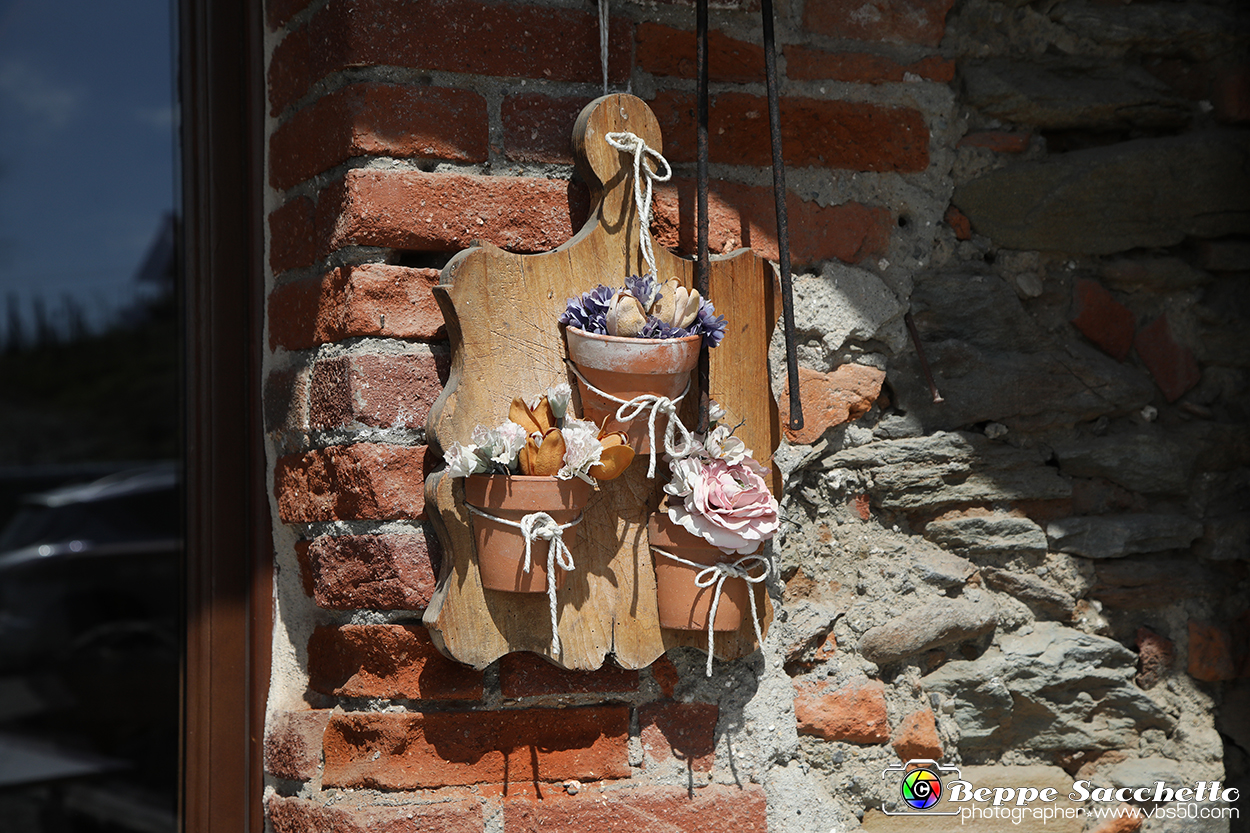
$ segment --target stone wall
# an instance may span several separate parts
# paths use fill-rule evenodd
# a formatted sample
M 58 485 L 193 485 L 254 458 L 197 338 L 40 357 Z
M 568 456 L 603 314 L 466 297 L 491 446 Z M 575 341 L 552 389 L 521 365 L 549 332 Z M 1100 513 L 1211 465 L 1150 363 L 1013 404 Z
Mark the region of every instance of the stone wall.
M 1174 785 L 1217 780 L 1246 789 L 1250 748 L 1247 563 L 1250 558 L 1250 349 L 1243 337 L 1250 298 L 1250 20 L 1237 3 L 789 0 L 777 9 L 805 427 L 778 451 L 786 522 L 774 546 L 776 618 L 762 652 L 703 674 L 703 653 L 676 649 L 649 669 L 564 673 L 529 655 L 511 655 L 479 674 L 440 657 L 420 624 L 438 555 L 424 520 L 421 481 L 440 461 L 425 447 L 424 418 L 446 372 L 445 332 L 428 290 L 440 265 L 475 238 L 527 253 L 555 247 L 580 226 L 588 207 L 566 144 L 575 113 L 599 91 L 598 37 L 592 8 L 581 2 L 271 0 L 270 32 L 268 441 L 273 465 L 278 612 L 268 734 L 269 814 L 274 830 L 771 830 L 775 833 L 923 829 L 884 812 L 901 809 L 898 778 L 882 771 L 916 757 L 956 764 L 976 786 Z M 748 246 L 775 257 L 757 2 L 713 3 L 712 249 Z M 678 181 L 657 197 L 657 240 L 686 252 L 693 247 L 693 4 L 613 2 L 610 83 L 645 98 L 659 116 Z M 1012 830 L 1230 830 L 1228 820 L 1100 820 L 1074 815 Z M 773 348 L 774 390 L 785 403 L 780 338 Z M 910 317 L 933 374 L 931 387 L 907 325 Z

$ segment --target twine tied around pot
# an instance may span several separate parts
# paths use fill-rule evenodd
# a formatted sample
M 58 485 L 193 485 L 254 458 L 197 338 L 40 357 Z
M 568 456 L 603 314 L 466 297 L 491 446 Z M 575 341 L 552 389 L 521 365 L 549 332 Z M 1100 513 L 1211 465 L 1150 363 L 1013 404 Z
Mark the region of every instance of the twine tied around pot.
M 695 577 L 695 585 L 700 588 L 715 587 L 707 621 L 708 640 L 706 676 L 712 677 L 714 638 L 714 625 L 717 611 L 725 580 L 732 578 L 741 578 L 749 584 L 758 584 L 764 582 L 771 572 L 771 562 L 766 556 L 748 555 L 731 562 L 719 562 L 709 566 L 684 559 L 652 545 L 655 552 L 674 561 L 700 570 Z M 748 595 L 751 611 L 751 620 L 758 643 L 762 647 L 763 639 L 754 592 L 749 590 Z M 756 566 L 762 567 L 762 573 L 756 577 L 747 571 Z
M 568 573 L 576 569 L 571 552 L 563 538 L 564 531 L 582 521 L 582 513 L 568 523 L 560 524 L 550 515 L 542 511 L 527 514 L 518 522 L 495 516 L 469 504 L 465 504 L 470 512 L 507 526 L 520 530 L 525 542 L 525 553 L 522 572 L 529 573 L 532 567 L 532 546 L 535 539 L 548 541 L 547 570 L 547 587 L 552 635 L 551 650 L 553 655 L 560 653 L 560 642 L 558 632 L 558 615 L 554 569 L 558 566 Z
M 622 152 L 630 153 L 633 158 L 635 204 L 638 210 L 640 231 L 639 242 L 643 257 L 652 275 L 658 279 L 650 229 L 650 218 L 653 193 L 653 182 L 666 182 L 672 177 L 672 169 L 666 159 L 656 150 L 648 146 L 642 138 L 631 132 L 608 132 L 604 138 L 610 146 Z M 657 170 L 653 171 L 643 163 L 644 156 L 651 156 L 657 162 Z M 664 173 L 660 174 L 661 165 Z
M 620 422 L 630 422 L 644 411 L 649 411 L 648 426 L 650 445 L 650 458 L 647 477 L 654 479 L 656 468 L 656 417 L 661 414 L 668 418 L 663 438 L 664 451 L 675 459 L 687 456 L 693 449 L 694 437 L 677 416 L 677 406 L 691 389 L 689 378 L 680 395 L 673 399 L 655 394 L 642 394 L 627 401 L 605 392 L 591 384 L 571 361 L 567 365 L 588 390 L 619 405 L 614 418 Z M 679 431 L 682 438 L 680 446 L 675 442 Z

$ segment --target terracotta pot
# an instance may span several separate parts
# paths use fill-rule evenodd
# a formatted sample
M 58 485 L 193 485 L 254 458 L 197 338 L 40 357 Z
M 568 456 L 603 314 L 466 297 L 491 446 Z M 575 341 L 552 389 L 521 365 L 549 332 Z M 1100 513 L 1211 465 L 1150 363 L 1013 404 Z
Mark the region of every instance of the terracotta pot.
M 691 371 L 697 366 L 702 337 L 696 335 L 673 339 L 628 338 L 589 333 L 575 327 L 566 327 L 566 335 L 570 360 L 591 385 L 623 401 L 628 401 L 641 394 L 654 394 L 676 399 L 686 387 Z M 649 413 L 645 410 L 629 423 L 618 422 L 614 416 L 620 404 L 590 391 L 578 380 L 582 406 L 582 418 L 593 421 L 606 428 L 625 432 L 634 450 L 645 453 L 650 451 L 648 428 Z M 656 422 L 657 443 L 663 435 L 667 420 L 660 416 Z
M 670 559 L 653 550 L 660 626 L 673 629 L 706 631 L 716 584 L 705 588 L 696 586 L 695 580 L 700 570 Z M 662 510 L 651 515 L 648 525 L 649 542 L 652 548 L 659 548 L 688 561 L 707 566 L 720 562 L 732 562 L 744 557 L 738 554 L 726 553 L 671 521 L 666 513 Z M 739 578 L 729 578 L 724 583 L 713 625 L 713 631 L 733 631 L 738 629 L 750 604 L 748 593 L 753 592 L 747 582 Z
M 472 475 L 465 478 L 465 502 L 494 516 L 518 523 L 529 513 L 545 512 L 561 525 L 576 518 L 589 499 L 590 485 L 579 479 L 561 480 L 554 477 L 514 475 Z M 524 572 L 525 541 L 520 529 L 474 513 L 472 523 L 482 584 L 485 589 L 529 593 L 547 592 L 547 570 L 548 542 L 535 539 L 531 549 L 531 570 Z M 578 534 L 578 525 L 564 531 L 564 541 L 571 549 Z M 563 587 L 566 571 L 556 568 L 556 587 Z

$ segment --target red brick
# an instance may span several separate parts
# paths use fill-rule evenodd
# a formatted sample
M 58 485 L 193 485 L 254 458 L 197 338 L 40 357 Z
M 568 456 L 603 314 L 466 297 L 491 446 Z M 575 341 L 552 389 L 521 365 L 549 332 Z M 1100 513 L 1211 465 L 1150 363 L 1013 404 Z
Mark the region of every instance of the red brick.
M 380 520 L 425 518 L 424 485 L 427 450 L 426 446 L 410 447 L 381 444 L 362 443 L 348 446 L 335 446 L 281 457 L 275 468 L 275 491 L 281 520 L 286 523 L 307 523 L 341 520 Z
M 714 784 L 691 790 L 675 786 L 634 786 L 597 792 L 592 796 L 584 792 L 571 796 L 553 791 L 538 801 L 524 795 L 506 800 L 504 806 L 504 824 L 508 833 L 675 833 L 765 833 L 768 828 L 764 791 L 759 785 L 734 786 Z
M 331 709 L 305 711 L 279 712 L 272 716 L 266 729 L 264 748 L 266 772 L 278 778 L 301 781 L 313 780 L 316 776 L 321 765 L 321 752 L 324 732 L 330 718 Z
M 1208 682 L 1231 680 L 1239 676 L 1237 669 L 1237 661 L 1234 655 L 1232 637 L 1227 629 L 1190 619 L 1188 626 L 1189 634 L 1188 659 L 1188 674 L 1196 679 Z
M 717 722 L 719 718 L 719 708 L 716 704 L 661 702 L 646 705 L 638 709 L 641 742 L 644 752 L 657 761 L 678 760 L 686 763 L 692 771 L 709 772 L 714 764 Z
M 929 164 L 929 133 L 920 111 L 862 102 L 785 97 L 781 102 L 782 145 L 787 166 L 814 167 L 887 172 L 922 172 Z M 711 103 L 709 126 L 709 157 L 713 163 L 764 166 L 772 166 L 767 100 L 762 97 L 735 92 L 716 95 Z M 695 162 L 696 142 L 693 95 L 682 92 L 667 91 L 659 93 L 651 104 L 664 134 L 664 155 L 672 162 Z
M 959 140 L 956 147 L 972 147 L 988 149 L 1000 153 L 1022 153 L 1028 149 L 1031 139 L 1031 134 L 1018 132 L 1002 131 L 981 131 L 968 134 Z
M 309 424 L 314 430 L 355 425 L 389 428 L 423 428 L 430 408 L 442 389 L 447 367 L 433 355 L 387 355 L 363 354 L 323 360 L 313 366 L 309 394 Z
M 908 73 L 930 81 L 949 82 L 954 79 L 955 62 L 938 56 L 931 56 L 905 65 L 883 56 L 867 53 L 843 52 L 830 52 L 797 45 L 784 46 L 786 61 L 786 76 L 793 80 L 825 80 L 856 83 L 871 83 L 902 82 Z
M 650 668 L 654 680 L 665 698 L 672 698 L 681 679 L 680 674 L 670 658 L 665 654 L 655 661 Z
M 316 204 L 308 197 L 296 197 L 269 214 L 270 242 L 269 264 L 275 274 L 294 268 L 311 266 L 317 259 L 320 247 L 316 224 Z
M 677 29 L 645 21 L 638 28 L 636 33 L 637 47 L 635 60 L 641 70 L 657 75 L 694 79 L 697 73 L 696 36 L 694 32 Z M 709 80 L 727 82 L 760 82 L 764 77 L 764 54 L 762 46 L 730 38 L 715 29 L 708 32 L 708 68 Z
M 491 4 L 469 0 L 426 0 L 420 3 L 396 3 L 385 0 L 337 0 L 322 7 L 304 27 L 288 35 L 273 52 L 269 73 L 270 112 L 275 116 L 302 96 L 315 81 L 331 73 L 354 67 L 385 65 L 415 69 L 514 78 L 527 78 L 600 84 L 602 79 L 597 14 L 585 9 L 562 9 L 535 5 Z M 623 83 L 629 76 L 633 36 L 631 22 L 615 16 L 610 21 L 609 76 L 614 83 Z
M 970 220 L 955 205 L 950 205 L 947 209 L 944 216 L 945 221 L 953 230 L 958 240 L 970 240 L 972 236 L 972 230 Z
M 266 20 L 270 29 L 275 30 L 283 26 L 293 17 L 309 5 L 311 0 L 268 0 L 265 5 L 266 9 Z
M 1201 373 L 1193 353 L 1174 339 L 1165 313 L 1138 332 L 1134 344 L 1138 354 L 1169 402 L 1176 400 L 1200 381 Z
M 580 694 L 637 691 L 639 686 L 639 676 L 637 671 L 620 668 L 612 664 L 606 664 L 596 671 L 574 671 L 561 669 L 538 655 L 526 652 L 518 652 L 503 656 L 500 663 L 500 682 L 502 694 L 508 698 L 515 698 L 556 694 Z
M 309 542 L 302 542 L 307 550 L 306 563 L 308 593 L 320 607 L 335 610 L 369 609 L 378 610 L 420 610 L 428 606 L 436 581 L 429 539 L 422 535 L 385 535 L 321 536 Z
M 853 509 L 862 521 L 868 521 L 871 517 L 871 506 L 868 494 L 859 494 L 854 497 L 851 502 Z
M 420 833 L 425 830 L 441 833 L 481 833 L 484 828 L 484 817 L 481 803 L 472 797 L 442 798 L 434 801 L 418 803 L 408 798 L 401 803 L 370 804 L 370 797 L 338 793 L 333 796 L 333 804 L 297 797 L 286 797 L 274 794 L 267 799 L 266 808 L 274 833 Z
M 377 83 L 359 83 L 337 90 L 296 113 L 273 133 L 269 147 L 269 182 L 274 187 L 283 190 L 357 156 L 375 155 L 405 158 L 415 157 L 463 162 L 484 162 L 488 157 L 488 126 L 485 98 L 472 91 L 431 87 L 403 87 Z
M 322 191 L 318 204 L 318 228 L 331 249 L 355 245 L 442 252 L 457 251 L 480 239 L 514 252 L 545 252 L 568 240 L 583 225 L 589 212 L 589 196 L 581 185 L 569 182 L 525 177 L 491 177 L 399 171 L 352 170 L 344 179 Z
M 938 736 L 934 714 L 929 708 L 923 708 L 906 715 L 893 734 L 891 744 L 896 753 L 902 761 L 921 759 L 941 760 L 943 756 L 943 747 Z
M 295 541 L 294 548 L 300 571 L 302 588 L 306 596 L 312 597 L 315 591 L 314 576 L 314 569 L 310 553 L 311 542 L 305 539 Z
M 879 395 L 886 375 L 884 371 L 866 365 L 846 364 L 826 374 L 804 367 L 799 367 L 799 387 L 803 405 L 804 427 L 798 431 L 785 427 L 785 435 L 790 443 L 808 445 L 817 441 L 825 430 L 857 419 L 869 411 Z M 783 417 L 783 425 L 789 425 L 789 393 L 787 380 L 778 398 L 778 404 Z
M 1173 642 L 1145 627 L 1138 627 L 1136 642 L 1139 654 L 1139 672 L 1135 680 L 1141 688 L 1148 689 L 1160 682 L 1170 668 L 1175 658 Z
M 355 337 L 405 338 L 420 340 L 444 339 L 446 335 L 444 319 L 431 290 L 439 281 L 439 270 L 376 264 L 338 267 L 322 277 L 300 280 L 277 287 L 270 295 L 268 309 L 270 347 L 282 346 L 288 349 L 302 349 Z
M 580 112 L 591 99 L 583 96 L 554 98 L 539 94 L 524 94 L 506 97 L 500 106 L 504 135 L 505 154 L 512 160 L 573 164 L 572 140 L 573 126 Z
M 324 786 L 409 789 L 480 783 L 577 780 L 588 781 L 629 777 L 628 748 L 629 710 L 624 707 L 597 707 L 593 708 L 537 709 L 484 712 L 385 713 L 350 713 L 333 716 L 326 732 Z
M 808 31 L 831 37 L 897 43 L 913 43 L 937 47 L 944 36 L 946 15 L 953 5 L 953 0 L 822 0 L 806 3 L 803 24 Z
M 424 627 L 419 625 L 345 625 L 318 627 L 310 638 L 308 648 L 309 685 L 313 690 L 334 696 L 418 700 L 479 700 L 482 696 L 482 673 L 447 658 L 438 652 Z
M 849 682 L 834 691 L 828 682 L 802 683 L 796 685 L 795 710 L 799 734 L 815 735 L 827 741 L 844 741 L 863 744 L 882 743 L 890 738 L 883 684 L 879 681 L 860 678 Z
M 794 264 L 810 264 L 832 259 L 853 263 L 887 252 L 893 221 L 888 210 L 854 203 L 826 206 L 803 200 L 791 191 L 787 197 L 791 257 Z M 749 247 L 765 258 L 776 260 L 778 256 L 775 209 L 772 189 L 718 181 L 709 184 L 709 247 L 712 252 L 729 252 L 741 247 Z M 684 179 L 669 183 L 656 190 L 652 230 L 656 244 L 690 253 L 695 250 L 695 183 Z
M 1126 803 L 1121 803 L 1118 807 L 1115 816 L 1106 819 L 1095 828 L 1089 833 L 1135 833 L 1142 828 L 1144 818 L 1139 809 Z
M 1112 357 L 1122 361 L 1127 357 L 1132 347 L 1136 323 L 1135 315 L 1107 290 L 1095 281 L 1081 278 L 1077 281 L 1074 292 L 1075 298 L 1075 314 L 1071 321 L 1087 338 Z

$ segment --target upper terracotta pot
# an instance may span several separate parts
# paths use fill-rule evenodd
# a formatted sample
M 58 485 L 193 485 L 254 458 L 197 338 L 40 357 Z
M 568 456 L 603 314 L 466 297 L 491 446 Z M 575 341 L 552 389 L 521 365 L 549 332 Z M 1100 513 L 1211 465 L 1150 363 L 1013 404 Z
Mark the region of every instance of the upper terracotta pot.
M 686 388 L 692 370 L 697 366 L 702 337 L 697 335 L 671 339 L 630 338 L 589 333 L 570 325 L 566 330 L 569 358 L 590 384 L 619 400 L 627 401 L 644 394 L 664 396 L 676 400 Z M 645 410 L 631 422 L 621 423 L 614 418 L 620 403 L 593 393 L 579 379 L 583 417 L 609 429 L 626 433 L 633 448 L 642 453 L 649 452 L 648 414 Z M 663 434 L 667 420 L 658 417 L 656 425 L 657 441 Z
M 465 502 L 496 517 L 519 523 L 529 513 L 544 512 L 562 525 L 576 518 L 589 499 L 590 485 L 579 479 L 561 480 L 554 477 L 515 475 L 472 475 L 464 479 Z M 520 529 L 474 513 L 472 523 L 482 584 L 485 589 L 532 593 L 546 592 L 548 543 L 542 540 L 534 541 L 531 548 L 531 571 L 524 572 L 525 541 Z M 578 537 L 580 524 L 563 532 L 564 542 L 572 549 Z M 564 570 L 556 570 L 556 587 L 562 587 L 565 576 Z

